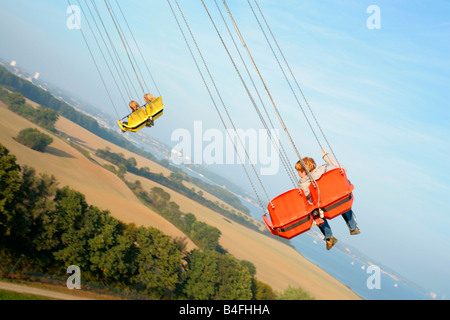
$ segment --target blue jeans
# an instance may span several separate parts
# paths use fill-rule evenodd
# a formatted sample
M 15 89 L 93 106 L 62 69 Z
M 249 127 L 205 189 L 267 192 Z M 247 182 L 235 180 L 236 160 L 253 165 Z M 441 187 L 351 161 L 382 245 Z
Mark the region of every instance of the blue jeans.
M 344 213 L 342 216 L 346 223 L 349 229 L 350 230 L 354 230 L 357 226 L 355 215 L 352 210 L 349 211 Z M 329 239 L 333 236 L 331 228 L 329 224 L 328 223 L 327 219 L 324 219 L 324 223 L 320 226 L 319 227 L 320 230 L 325 237 L 325 239 Z

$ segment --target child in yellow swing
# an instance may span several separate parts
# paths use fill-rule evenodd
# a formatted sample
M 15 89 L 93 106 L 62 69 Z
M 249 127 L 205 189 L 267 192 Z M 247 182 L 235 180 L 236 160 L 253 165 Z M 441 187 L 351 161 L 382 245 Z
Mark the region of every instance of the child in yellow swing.
M 145 104 L 141 107 L 136 101 L 131 101 L 129 104 L 132 113 L 126 117 L 129 119 L 126 121 L 117 121 L 123 133 L 124 132 L 128 131 L 135 132 L 140 130 L 146 126 L 151 128 L 154 124 L 154 120 L 162 116 L 164 108 L 161 97 L 156 98 L 151 94 L 145 94 L 144 97 Z

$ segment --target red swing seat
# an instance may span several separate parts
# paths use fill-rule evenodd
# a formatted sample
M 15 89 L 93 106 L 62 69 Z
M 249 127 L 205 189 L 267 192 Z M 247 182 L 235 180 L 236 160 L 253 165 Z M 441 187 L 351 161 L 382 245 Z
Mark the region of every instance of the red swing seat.
M 344 168 L 337 168 L 324 173 L 315 183 L 311 183 L 310 189 L 312 204 L 309 204 L 304 193 L 299 189 L 294 189 L 284 193 L 275 198 L 269 203 L 268 207 L 270 219 L 266 215 L 262 216 L 265 223 L 270 232 L 274 235 L 289 239 L 299 235 L 311 229 L 314 223 L 320 226 L 324 221 L 315 214 L 321 209 L 326 219 L 332 219 L 350 210 L 352 206 L 353 200 L 352 192 L 354 187 L 348 180 Z
M 311 229 L 314 220 L 312 214 L 316 206 L 309 204 L 304 193 L 299 189 L 293 189 L 273 199 L 268 206 L 268 208 L 271 220 L 264 214 L 263 219 L 270 232 L 275 235 L 288 239 L 292 238 Z
M 320 178 L 316 180 L 316 185 L 312 182 L 309 187 L 312 201 L 317 207 L 323 210 L 324 218 L 328 219 L 332 219 L 350 210 L 351 210 L 353 202 L 353 193 L 354 187 L 347 178 L 345 170 L 342 167 L 325 172 Z

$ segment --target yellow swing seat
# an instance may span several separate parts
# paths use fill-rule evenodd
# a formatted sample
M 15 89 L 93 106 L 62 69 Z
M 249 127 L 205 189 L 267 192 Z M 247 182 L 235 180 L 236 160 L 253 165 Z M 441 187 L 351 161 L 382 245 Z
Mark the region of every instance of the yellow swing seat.
M 140 130 L 153 121 L 157 119 L 163 115 L 164 107 L 166 106 L 162 103 L 162 99 L 163 98 L 159 97 L 149 103 L 144 107 L 140 108 L 136 111 L 132 113 L 128 116 L 128 122 L 124 122 L 119 120 L 118 123 L 123 132 L 129 131 L 136 132 Z

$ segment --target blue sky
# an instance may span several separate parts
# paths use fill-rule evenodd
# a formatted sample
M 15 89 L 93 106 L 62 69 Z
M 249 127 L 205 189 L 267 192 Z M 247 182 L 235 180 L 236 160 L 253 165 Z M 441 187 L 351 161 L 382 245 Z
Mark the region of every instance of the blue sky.
M 339 160 L 344 164 L 355 187 L 355 209 L 362 232 L 361 236 L 349 238 L 342 221 L 331 222 L 337 238 L 351 244 L 429 290 L 446 297 L 450 296 L 449 251 L 450 212 L 446 202 L 450 189 L 449 151 L 450 51 L 450 3 L 446 1 L 345 1 L 262 1 L 258 2 Z M 100 108 L 115 115 L 79 31 L 67 29 L 66 22 L 68 18 L 66 1 L 1 0 L 0 17 L 0 58 L 14 60 L 31 73 L 40 72 L 43 77 Z M 149 134 L 169 144 L 172 131 L 179 128 L 192 129 L 194 121 L 203 121 L 204 128 L 223 129 L 166 1 L 144 1 L 132 0 L 121 4 L 160 89 L 167 107 L 165 118 Z M 229 1 L 228 4 L 301 153 L 319 159 L 320 152 L 255 21 L 246 1 Z M 180 3 L 207 62 L 232 112 L 238 128 L 262 128 L 200 1 Z M 291 187 L 284 174 L 264 178 L 273 197 Z M 366 11 L 370 5 L 377 5 L 381 11 L 381 29 L 370 30 L 365 23 L 370 16 Z M 242 181 L 242 169 L 224 167 L 227 176 L 236 181 Z M 296 159 L 283 135 L 283 142 L 294 164 Z M 206 1 L 211 12 L 217 17 L 214 1 Z M 120 113 L 125 113 L 127 107 L 118 103 Z M 88 33 L 87 26 L 82 18 L 82 25 Z M 108 87 L 114 88 L 109 78 Z

